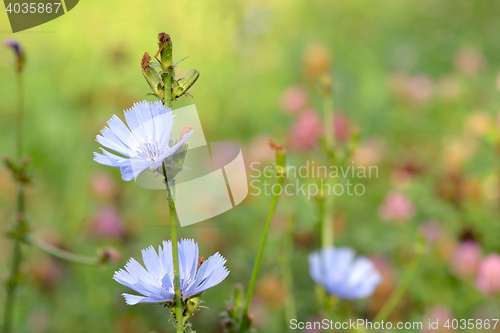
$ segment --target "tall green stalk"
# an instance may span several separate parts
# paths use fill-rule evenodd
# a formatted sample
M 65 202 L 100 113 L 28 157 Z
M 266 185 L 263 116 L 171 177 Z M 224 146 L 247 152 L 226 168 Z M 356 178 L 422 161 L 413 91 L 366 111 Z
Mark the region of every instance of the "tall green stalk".
M 18 70 L 17 75 L 18 96 L 18 100 L 17 131 L 17 157 L 20 162 L 22 155 L 23 142 L 22 138 L 23 130 L 22 132 L 23 116 L 23 108 L 24 94 L 23 83 L 22 72 Z
M 328 156 L 328 162 L 335 163 L 336 159 L 335 152 L 334 153 L 335 145 L 334 116 L 333 107 L 333 101 L 331 85 L 331 79 L 327 78 L 322 84 L 323 109 L 323 113 L 325 132 L 325 149 Z M 330 192 L 325 196 L 322 192 L 323 196 L 322 206 L 320 209 L 320 243 L 322 248 L 333 246 L 334 238 L 334 232 L 332 223 L 333 215 L 333 197 Z M 332 186 L 330 188 L 333 192 L 334 181 L 330 182 L 327 174 L 326 183 Z
M 20 276 L 20 265 L 22 261 L 22 255 L 20 235 L 25 227 L 24 217 L 25 213 L 24 194 L 24 185 L 22 181 L 18 181 L 17 196 L 17 211 L 16 224 L 14 228 L 15 240 L 12 255 L 12 260 L 10 272 L 10 276 L 7 282 L 7 292 L 4 311 L 3 333 L 10 333 L 11 331 L 14 306 L 17 286 L 19 284 Z M 24 96 L 22 75 L 22 71 L 18 69 L 17 73 L 18 95 L 17 138 L 16 142 L 17 148 L 17 159 L 20 163 L 22 156 L 22 132 L 23 110 L 23 100 Z
M 178 245 L 176 227 L 176 213 L 174 199 L 175 201 L 175 180 L 171 180 L 170 185 L 167 176 L 166 168 L 164 162 L 162 165 L 165 182 L 166 186 L 168 203 L 170 212 L 171 235 L 172 249 L 172 253 L 174 268 L 174 278 L 175 298 L 176 308 L 175 315 L 177 322 L 176 326 L 177 328 L 177 333 L 184 333 L 183 313 L 180 285 L 179 266 L 178 249 Z
M 273 215 L 276 208 L 280 192 L 276 193 L 273 193 L 273 198 L 270 209 L 268 214 L 263 233 L 259 250 L 253 269 L 251 278 L 246 297 L 246 301 L 244 310 L 243 315 L 242 332 L 246 332 L 249 327 L 248 318 L 248 311 L 251 300 L 255 286 L 262 257 L 267 238 L 268 233 Z M 286 177 L 282 176 L 277 178 L 277 183 L 281 188 Z
M 284 245 L 284 252 L 283 257 L 281 261 L 282 267 L 283 281 L 285 292 L 285 306 L 286 328 L 287 326 L 289 331 L 290 329 L 287 321 L 297 317 L 295 301 L 293 295 L 293 279 L 292 264 L 291 266 L 293 255 L 293 240 L 295 225 L 295 216 L 291 215 L 288 220 L 287 226 L 287 230 Z
M 416 253 L 415 254 L 401 281 L 391 295 L 375 318 L 373 322 L 380 322 L 383 320 L 385 321 L 395 308 L 410 285 L 418 269 L 424 251 L 421 247 L 421 245 L 417 245 Z
M 56 248 L 49 244 L 37 239 L 30 234 L 25 215 L 25 186 L 29 181 L 29 177 L 26 173 L 27 162 L 22 159 L 23 151 L 24 86 L 22 74 L 24 63 L 24 51 L 21 46 L 17 44 L 17 46 L 12 46 L 16 54 L 15 63 L 17 71 L 16 75 L 18 91 L 18 103 L 16 132 L 16 149 L 17 161 L 13 162 L 8 157 L 4 160 L 11 171 L 17 184 L 17 198 L 16 221 L 10 233 L 14 241 L 10 271 L 10 276 L 6 283 L 6 293 L 2 333 L 10 333 L 12 329 L 16 292 L 17 287 L 21 279 L 20 266 L 23 258 L 21 244 L 24 243 L 33 245 L 50 254 L 61 259 L 72 262 L 92 265 L 97 264 L 103 260 L 99 257 L 93 258 L 78 255 Z

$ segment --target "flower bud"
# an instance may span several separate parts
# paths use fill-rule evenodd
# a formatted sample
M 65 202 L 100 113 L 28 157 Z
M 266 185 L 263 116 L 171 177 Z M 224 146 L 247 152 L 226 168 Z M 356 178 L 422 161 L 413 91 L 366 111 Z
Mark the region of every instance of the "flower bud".
M 286 152 L 284 148 L 279 144 L 271 140 L 269 140 L 269 147 L 274 150 L 275 150 L 276 158 L 276 171 L 278 176 L 283 177 L 285 176 L 286 172 Z
M 244 295 L 244 288 L 242 284 L 238 283 L 236 285 L 235 283 L 233 294 L 233 304 L 238 308 L 242 306 L 243 305 Z
M 25 58 L 24 49 L 17 40 L 12 39 L 8 39 L 4 41 L 4 46 L 7 47 L 12 48 L 15 53 L 15 60 L 14 64 L 19 73 L 20 72 L 21 72 L 23 68 L 25 62 Z
M 193 69 L 182 78 L 176 82 L 174 82 L 174 85 L 172 89 L 172 98 L 174 99 L 179 97 L 186 93 L 194 84 L 197 80 L 200 74 L 197 70 Z
M 150 62 L 151 58 L 148 52 L 145 52 L 141 61 L 141 66 L 143 70 L 143 74 L 145 79 L 150 87 L 154 95 L 161 100 L 165 99 L 164 98 L 164 90 L 162 86 L 162 82 L 155 69 L 151 65 L 150 67 Z
M 173 66 L 172 53 L 172 41 L 169 35 L 164 32 L 158 34 L 158 39 L 159 51 L 155 56 L 156 58 L 159 53 L 160 55 L 160 61 L 165 72 L 168 71 L 171 66 Z
M 141 66 L 144 72 L 145 70 L 146 72 L 146 68 L 149 67 L 149 63 L 151 59 L 151 57 L 148 52 L 145 52 L 142 58 L 141 62 Z
M 99 262 L 103 264 L 108 263 L 116 264 L 120 262 L 121 260 L 121 255 L 119 251 L 112 247 L 105 247 L 100 254 L 100 257 Z
M 181 141 L 183 139 L 184 135 L 188 134 L 192 130 L 192 126 L 191 125 L 187 125 L 181 128 L 180 137 L 178 141 Z
M 186 315 L 184 316 L 185 320 L 186 322 L 188 318 L 191 317 L 198 308 L 200 303 L 200 297 L 191 297 L 193 298 L 189 298 L 186 302 Z
M 27 169 L 29 165 L 30 161 L 27 157 L 22 158 L 20 162 L 16 163 L 9 158 L 11 157 L 5 156 L 4 156 L 3 160 L 5 165 L 12 173 L 14 180 L 18 181 L 20 183 L 24 184 L 28 184 L 32 181 L 28 173 Z
M 168 181 L 172 180 L 176 177 L 178 173 L 185 169 L 189 169 L 190 168 L 184 167 L 184 163 L 185 159 L 188 149 L 188 142 L 183 143 L 174 154 L 164 160 L 165 169 Z M 177 142 L 181 140 L 183 136 L 191 131 L 191 126 L 186 126 L 182 128 L 180 138 Z M 156 170 L 159 174 L 163 175 L 163 168 L 161 167 Z M 174 144 L 171 139 L 170 146 Z
M 200 268 L 203 263 L 204 261 L 205 263 L 205 258 L 203 257 L 198 257 L 198 268 Z

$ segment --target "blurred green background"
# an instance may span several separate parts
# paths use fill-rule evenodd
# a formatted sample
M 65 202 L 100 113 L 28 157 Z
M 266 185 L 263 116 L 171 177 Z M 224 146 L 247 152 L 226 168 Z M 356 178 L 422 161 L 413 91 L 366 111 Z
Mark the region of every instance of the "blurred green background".
M 378 166 L 379 178 L 359 180 L 367 187 L 365 195 L 335 197 L 335 244 L 352 247 L 375 260 L 386 281 L 371 299 L 342 304 L 339 313 L 346 318 L 373 318 L 408 266 L 420 230 L 430 233 L 427 252 L 413 283 L 390 319 L 422 321 L 429 317 L 472 318 L 498 318 L 500 311 L 499 295 L 485 295 L 476 288 L 474 260 L 456 259 L 458 248 L 464 240 L 475 242 L 483 256 L 500 251 L 500 190 L 497 112 L 500 108 L 500 45 L 498 41 L 500 2 L 491 0 L 481 1 L 366 1 L 244 1 L 107 1 L 85 0 L 65 16 L 15 36 L 26 49 L 25 90 L 25 154 L 31 156 L 34 184 L 28 190 L 27 215 L 35 234 L 67 250 L 89 255 L 110 244 L 122 253 L 121 263 L 98 267 L 86 267 L 58 262 L 35 249 L 25 247 L 24 277 L 16 305 L 15 332 L 174 332 L 166 309 L 149 305 L 126 306 L 120 294 L 127 289 L 112 280 L 112 274 L 131 257 L 140 258 L 140 250 L 169 237 L 167 201 L 163 191 L 146 190 L 120 180 L 119 170 L 94 163 L 91 153 L 99 148 L 95 138 L 112 114 L 123 115 L 122 110 L 145 98 L 148 88 L 141 74 L 140 61 L 144 52 L 156 53 L 157 34 L 165 30 L 173 39 L 175 59 L 190 56 L 176 70 L 179 77 L 194 67 L 202 74 L 191 92 L 195 98 L 182 98 L 174 107 L 196 104 L 208 141 L 235 141 L 244 147 L 246 164 L 256 161 L 271 164 L 265 137 L 287 144 L 299 115 L 283 112 L 287 88 L 298 86 L 309 96 L 306 107 L 321 111 L 318 71 L 328 68 L 333 76 L 335 111 L 347 118 L 350 130 L 359 134 L 357 162 Z M 292 271 L 298 320 L 309 320 L 319 313 L 313 283 L 308 274 L 307 254 L 316 248 L 317 209 L 314 200 L 283 196 L 272 225 L 252 309 L 261 332 L 287 332 L 280 260 L 288 217 L 296 216 Z M 180 230 L 181 238 L 194 237 L 200 245 L 200 254 L 207 257 L 218 251 L 225 257 L 231 274 L 223 283 L 203 294 L 209 310 L 203 309 L 194 316 L 194 327 L 200 332 L 222 332 L 218 317 L 236 281 L 247 286 L 271 197 L 250 195 L 240 206 L 218 217 Z M 0 154 L 15 156 L 16 88 L 11 49 L 0 48 Z M 0 170 L 0 218 L 5 232 L 15 218 L 15 188 L 7 169 Z M 393 222 L 383 213 L 392 190 L 404 196 L 403 217 Z M 318 149 L 295 150 L 290 147 L 290 163 L 297 165 L 320 156 Z M 0 272 L 6 277 L 12 242 L 4 237 L 0 243 Z M 6 12 L 0 14 L 1 39 L 11 37 Z M 111 231 L 102 231 L 102 220 L 112 224 Z

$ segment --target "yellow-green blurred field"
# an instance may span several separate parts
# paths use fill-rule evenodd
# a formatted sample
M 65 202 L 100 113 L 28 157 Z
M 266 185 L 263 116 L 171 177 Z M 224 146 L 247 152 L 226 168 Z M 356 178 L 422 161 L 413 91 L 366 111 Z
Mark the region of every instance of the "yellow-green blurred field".
M 121 295 L 127 289 L 112 280 L 113 273 L 131 257 L 139 258 L 140 250 L 169 238 L 168 209 L 165 192 L 146 190 L 120 179 L 119 170 L 94 163 L 92 153 L 100 147 L 94 139 L 110 117 L 146 98 L 148 87 L 141 74 L 140 60 L 144 52 L 157 53 L 157 34 L 165 30 L 173 39 L 175 60 L 190 56 L 178 66 L 178 77 L 195 67 L 202 75 L 191 91 L 194 97 L 181 98 L 175 108 L 195 103 L 208 141 L 235 141 L 243 147 L 245 162 L 271 163 L 267 146 L 255 144 L 269 137 L 286 145 L 297 116 L 282 111 L 282 94 L 291 86 L 302 86 L 309 95 L 308 108 L 320 111 L 322 103 L 316 71 L 331 62 L 335 111 L 345 116 L 359 137 L 360 158 L 378 166 L 379 177 L 362 180 L 367 192 L 362 196 L 340 196 L 335 199 L 335 244 L 352 247 L 377 261 L 383 271 L 384 283 L 372 298 L 340 305 L 339 314 L 345 318 L 373 318 L 400 279 L 409 263 L 419 232 L 430 224 L 439 231 L 429 244 L 416 277 L 390 319 L 396 321 L 426 320 L 437 312 L 456 319 L 500 317 L 499 294 L 486 296 L 476 289 L 475 276 L 458 275 L 454 256 L 461 241 L 474 239 L 484 256 L 500 252 L 500 173 L 498 112 L 500 108 L 500 3 L 496 1 L 411 0 L 297 1 L 114 1 L 83 0 L 70 12 L 55 20 L 12 36 L 6 13 L 0 13 L 0 40 L 15 36 L 25 48 L 27 60 L 24 76 L 25 92 L 24 154 L 31 157 L 33 181 L 27 193 L 27 217 L 36 235 L 67 250 L 89 255 L 109 245 L 121 251 L 121 263 L 90 268 L 57 261 L 33 248 L 24 247 L 23 282 L 18 291 L 14 332 L 174 332 L 167 309 L 150 305 L 126 306 Z M 283 196 L 272 224 L 252 308 L 260 332 L 289 332 L 280 265 L 287 218 L 296 215 L 293 267 L 295 300 L 299 320 L 306 321 L 321 312 L 317 305 L 314 284 L 308 274 L 307 254 L 315 249 L 318 213 L 314 201 L 297 196 Z M 228 260 L 229 278 L 203 295 L 208 307 L 195 314 L 193 323 L 198 332 L 222 332 L 218 317 L 236 281 L 247 286 L 271 197 L 250 195 L 241 205 L 213 219 L 178 230 L 182 238 L 195 238 L 205 258 L 218 251 Z M 0 48 L 0 155 L 15 155 L 17 92 L 12 50 Z M 15 218 L 15 187 L 6 168 L 0 170 L 0 222 L 6 232 Z M 392 190 L 406 195 L 415 208 L 409 218 L 393 223 L 384 221 L 381 205 Z M 6 277 L 12 243 L 6 236 L 0 242 L 0 276 Z M 103 215 L 118 221 L 121 230 L 106 236 L 95 229 Z M 318 151 L 290 151 L 289 159 L 292 164 L 317 157 Z M 5 296 L 1 288 L 0 305 Z

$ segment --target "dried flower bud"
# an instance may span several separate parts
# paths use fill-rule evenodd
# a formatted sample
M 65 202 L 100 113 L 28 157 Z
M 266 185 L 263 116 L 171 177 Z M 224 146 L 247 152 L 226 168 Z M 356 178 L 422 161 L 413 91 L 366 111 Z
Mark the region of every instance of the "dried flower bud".
M 144 72 L 146 72 L 146 68 L 150 67 L 149 66 L 149 62 L 151 61 L 151 57 L 148 52 L 145 52 L 142 58 L 141 63 L 141 68 L 142 68 Z
M 160 60 L 159 60 L 162 65 L 162 67 L 165 72 L 171 69 L 171 66 L 173 66 L 172 55 L 172 41 L 169 35 L 164 32 L 158 34 L 158 40 L 159 50 L 155 56 L 156 60 L 159 54 L 160 56 Z
M 104 264 L 105 263 L 111 263 L 116 264 L 120 262 L 121 260 L 121 255 L 119 251 L 112 247 L 107 247 L 102 250 L 102 251 L 100 255 L 100 259 L 99 261 Z
M 145 52 L 141 61 L 141 67 L 143 70 L 143 74 L 145 79 L 152 90 L 152 94 L 156 96 L 158 99 L 163 100 L 164 98 L 164 91 L 162 82 L 160 78 L 155 70 L 150 64 L 151 58 L 148 52 Z
M 159 45 L 165 45 L 165 44 L 170 42 L 171 40 L 169 35 L 164 32 L 160 33 L 159 32 L 158 37 Z
M 198 260 L 198 267 L 202 267 L 201 266 L 205 260 L 205 258 L 203 257 L 199 257 Z
M 191 125 L 187 125 L 183 127 L 182 128 L 180 134 L 179 142 L 180 141 L 183 139 L 184 135 L 188 134 L 192 130 L 192 126 Z
M 281 152 L 284 150 L 283 146 L 277 143 L 272 140 L 268 140 L 269 147 L 274 150 Z
M 280 177 L 284 177 L 286 173 L 286 151 L 283 147 L 283 146 L 271 140 L 269 140 L 269 145 L 271 149 L 275 150 L 276 154 L 276 171 L 278 176 Z

